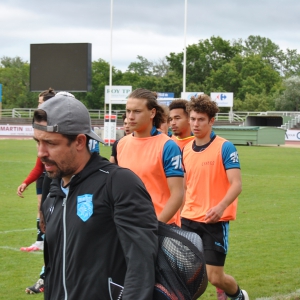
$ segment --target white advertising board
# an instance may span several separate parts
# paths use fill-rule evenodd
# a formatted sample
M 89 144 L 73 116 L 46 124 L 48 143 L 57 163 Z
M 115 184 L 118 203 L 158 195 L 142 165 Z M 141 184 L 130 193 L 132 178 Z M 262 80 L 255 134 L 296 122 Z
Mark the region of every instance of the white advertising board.
M 104 122 L 104 142 L 110 145 L 115 142 L 116 138 L 116 127 L 117 115 L 105 115 Z
M 110 100 L 110 94 L 111 96 L 111 104 L 126 104 L 128 96 L 132 91 L 132 86 L 111 86 L 111 88 L 110 90 L 110 86 L 105 86 L 105 104 L 109 104 Z
M 30 126 L 18 125 L 12 125 L 6 124 L 8 125 L 0 125 L 0 136 L 17 136 L 32 137 L 33 135 L 33 129 L 31 125 Z M 112 144 L 116 139 L 116 115 L 112 115 L 110 118 L 109 115 L 105 115 L 104 132 L 104 139 L 106 143 L 108 143 Z M 287 130 L 285 136 L 285 140 L 288 141 L 296 141 L 300 142 L 300 130 Z
M 11 125 L 7 124 L 8 125 L 0 125 L 0 135 L 3 136 L 33 136 L 33 128 L 30 124 L 30 126 Z
M 211 100 L 215 101 L 218 105 L 220 107 L 233 107 L 233 93 L 219 93 L 215 92 L 210 94 Z
M 285 136 L 285 140 L 288 141 L 299 141 L 300 143 L 300 130 L 287 130 Z
M 203 92 L 181 92 L 181 99 L 184 99 L 189 101 L 193 95 L 194 96 L 197 97 L 198 95 L 203 94 L 205 93 Z

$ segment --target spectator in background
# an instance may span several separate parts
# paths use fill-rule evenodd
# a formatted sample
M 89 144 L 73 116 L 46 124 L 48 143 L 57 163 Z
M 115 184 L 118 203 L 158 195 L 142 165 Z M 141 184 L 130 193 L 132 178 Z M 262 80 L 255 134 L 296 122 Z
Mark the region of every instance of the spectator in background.
M 23 193 L 30 184 L 36 181 L 36 192 L 38 201 L 37 206 L 37 220 L 36 218 L 37 234 L 36 240 L 31 246 L 25 247 L 21 247 L 19 250 L 29 252 L 34 251 L 43 250 L 44 243 L 43 238 L 44 234 L 40 229 L 40 209 L 42 193 L 42 186 L 45 174 L 44 166 L 38 157 L 37 158 L 36 163 L 34 167 L 26 178 L 23 182 L 17 189 L 17 195 L 22 198 L 24 198 Z M 43 103 L 49 99 L 55 96 L 55 91 L 51 88 L 39 93 L 38 102 L 38 107 Z
M 109 160 L 110 160 L 111 164 L 112 163 L 118 164 L 116 148 L 117 148 L 117 145 L 120 139 L 117 139 L 112 146 L 112 152 Z M 126 119 L 126 114 L 124 114 L 122 115 L 124 131 L 124 136 L 125 136 L 131 133 L 131 131 L 128 122 L 127 117 Z
M 158 129 L 160 131 L 164 133 L 170 137 L 172 136 L 172 132 L 170 132 L 169 127 L 170 127 L 170 123 L 169 110 L 168 106 L 164 105 L 160 105 L 163 109 L 164 113 L 163 114 L 163 118 L 164 120 Z

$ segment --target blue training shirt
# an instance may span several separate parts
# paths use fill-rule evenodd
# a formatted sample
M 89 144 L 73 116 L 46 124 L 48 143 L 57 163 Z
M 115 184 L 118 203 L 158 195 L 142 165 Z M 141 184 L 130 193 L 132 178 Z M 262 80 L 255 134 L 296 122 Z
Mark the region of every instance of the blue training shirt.
M 222 157 L 223 163 L 225 170 L 236 168 L 239 168 L 240 170 L 240 165 L 238 153 L 236 148 L 233 143 L 229 141 L 225 141 L 222 146 Z M 210 137 L 211 139 L 215 137 L 216 135 L 212 130 Z
M 182 165 L 182 158 L 181 151 L 179 147 L 176 143 L 176 142 L 170 139 L 165 144 L 163 150 L 163 163 L 164 171 L 166 175 L 166 177 L 184 177 L 184 173 Z M 164 133 L 159 132 L 155 126 L 153 126 L 153 127 L 150 134 L 152 136 Z

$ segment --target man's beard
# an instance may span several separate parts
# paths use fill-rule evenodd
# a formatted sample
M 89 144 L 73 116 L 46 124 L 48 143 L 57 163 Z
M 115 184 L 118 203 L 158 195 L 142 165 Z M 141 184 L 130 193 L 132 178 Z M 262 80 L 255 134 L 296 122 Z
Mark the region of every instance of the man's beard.
M 55 172 L 50 172 L 46 171 L 48 177 L 52 179 L 58 178 L 62 178 L 63 176 L 63 175 L 60 169 L 59 169 Z
M 68 173 L 73 171 L 69 169 L 67 169 L 67 172 L 62 171 L 54 161 L 46 159 L 41 159 L 42 162 L 51 164 L 51 165 L 56 167 L 56 170 L 54 171 L 46 171 L 48 177 L 52 179 L 59 178 L 61 178 L 67 175 L 69 175 Z

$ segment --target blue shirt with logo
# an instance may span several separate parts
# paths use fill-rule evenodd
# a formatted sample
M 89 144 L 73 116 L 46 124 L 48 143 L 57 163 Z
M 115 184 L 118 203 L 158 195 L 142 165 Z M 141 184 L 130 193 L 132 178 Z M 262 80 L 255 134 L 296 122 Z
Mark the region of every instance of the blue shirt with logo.
M 163 165 L 166 176 L 167 177 L 184 177 L 184 173 L 182 165 L 182 157 L 180 149 L 176 143 L 176 142 L 170 139 L 165 144 L 163 150 Z M 151 131 L 151 136 L 153 136 L 164 133 L 159 132 L 155 126 L 154 125 Z

